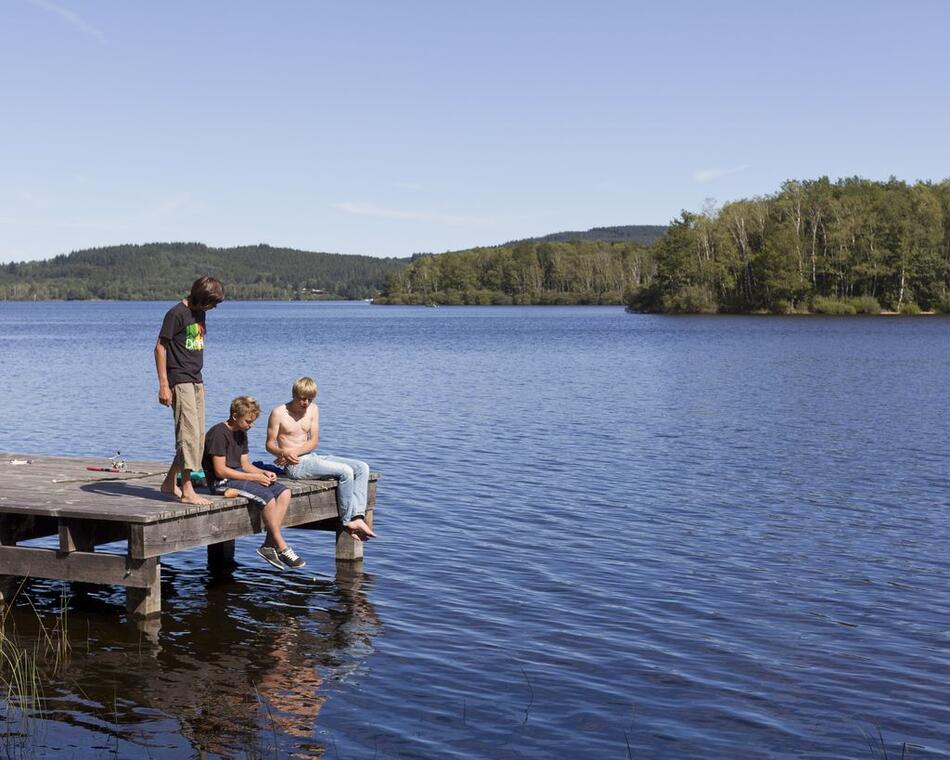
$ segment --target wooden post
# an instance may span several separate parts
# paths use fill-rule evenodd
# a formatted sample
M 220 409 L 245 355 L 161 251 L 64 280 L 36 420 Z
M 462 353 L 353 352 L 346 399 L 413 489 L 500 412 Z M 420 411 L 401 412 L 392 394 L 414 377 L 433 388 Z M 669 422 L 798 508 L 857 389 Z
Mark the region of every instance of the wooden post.
M 336 532 L 336 561 L 361 561 L 364 555 L 363 542 L 353 538 L 346 530 L 338 529 Z
M 207 548 L 208 558 L 208 568 L 211 574 L 216 577 L 229 576 L 237 566 L 237 564 L 234 559 L 235 551 L 235 540 L 228 540 L 219 543 L 209 544 Z
M 156 557 L 144 560 L 128 560 L 134 563 L 138 563 L 146 572 L 149 578 L 147 587 L 127 587 L 127 612 L 130 617 L 147 617 L 160 614 L 161 610 L 160 563 L 160 558 Z
M 336 533 L 336 560 L 346 562 L 358 562 L 364 559 L 364 543 L 354 538 L 344 530 L 337 528 Z M 367 500 L 367 507 L 364 520 L 372 530 L 373 524 L 373 515 L 376 501 L 377 481 L 373 480 L 368 483 Z

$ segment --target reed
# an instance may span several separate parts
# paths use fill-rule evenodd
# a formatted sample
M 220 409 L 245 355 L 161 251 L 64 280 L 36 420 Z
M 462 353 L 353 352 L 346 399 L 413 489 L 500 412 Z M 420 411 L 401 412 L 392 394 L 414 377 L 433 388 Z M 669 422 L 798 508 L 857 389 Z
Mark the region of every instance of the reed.
M 22 583 L 15 596 L 25 598 L 37 620 L 37 633 L 25 637 L 18 632 L 14 618 L 10 615 L 11 603 L 0 618 L 0 696 L 3 725 L 0 740 L 4 754 L 8 757 L 32 757 L 34 742 L 41 726 L 44 712 L 44 684 L 61 672 L 68 664 L 70 653 L 67 616 L 68 596 L 63 585 L 59 604 L 51 626 L 26 594 L 21 595 Z

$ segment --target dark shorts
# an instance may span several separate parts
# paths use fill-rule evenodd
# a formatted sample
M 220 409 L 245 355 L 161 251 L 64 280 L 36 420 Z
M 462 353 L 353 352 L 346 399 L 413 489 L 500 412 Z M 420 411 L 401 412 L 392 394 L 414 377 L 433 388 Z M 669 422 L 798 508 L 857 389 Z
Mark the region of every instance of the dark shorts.
M 278 481 L 266 486 L 252 481 L 236 479 L 230 479 L 218 482 L 212 487 L 212 492 L 221 496 L 227 489 L 232 488 L 238 491 L 240 495 L 257 504 L 264 506 L 289 488 Z

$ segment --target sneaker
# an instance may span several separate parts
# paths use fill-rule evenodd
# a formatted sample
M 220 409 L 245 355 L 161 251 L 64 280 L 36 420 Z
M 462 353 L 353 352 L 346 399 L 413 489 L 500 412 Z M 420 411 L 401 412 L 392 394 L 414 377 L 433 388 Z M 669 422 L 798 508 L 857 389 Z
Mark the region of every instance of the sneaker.
M 281 562 L 280 555 L 274 547 L 262 546 L 257 549 L 258 555 L 275 568 L 283 570 L 285 565 Z
M 295 551 L 288 545 L 285 549 L 277 554 L 277 555 L 284 564 L 291 568 L 298 569 L 304 567 L 306 564 L 305 560 L 299 557 Z

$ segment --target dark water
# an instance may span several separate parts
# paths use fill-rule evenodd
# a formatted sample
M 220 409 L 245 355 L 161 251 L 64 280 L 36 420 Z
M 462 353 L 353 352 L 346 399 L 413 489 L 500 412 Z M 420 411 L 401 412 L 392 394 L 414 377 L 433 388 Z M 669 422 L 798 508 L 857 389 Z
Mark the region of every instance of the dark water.
M 67 587 L 70 662 L 47 686 L 44 719 L 32 724 L 32 753 L 56 757 L 319 756 L 334 758 L 711 758 L 845 758 L 898 757 L 950 757 L 950 531 L 947 520 L 950 323 L 941 318 L 674 318 L 630 316 L 615 308 L 387 308 L 358 304 L 225 304 L 209 316 L 206 378 L 211 421 L 224 418 L 231 396 L 251 392 L 267 408 L 286 399 L 294 377 L 311 373 L 320 385 L 323 451 L 362 456 L 381 472 L 376 542 L 368 547 L 364 573 L 336 572 L 330 537 L 291 531 L 290 538 L 309 563 L 304 574 L 275 574 L 254 556 L 255 539 L 238 542 L 239 569 L 229 582 L 208 579 L 204 550 L 170 556 L 163 564 L 163 621 L 155 643 L 126 619 L 119 589 L 82 595 Z M 157 404 L 151 349 L 166 304 L 80 303 L 0 303 L 0 450 L 163 459 L 172 447 L 169 413 Z M 62 585 L 34 581 L 10 618 L 22 640 L 57 619 Z M 251 441 L 263 453 L 263 429 Z

